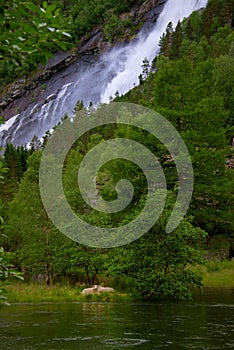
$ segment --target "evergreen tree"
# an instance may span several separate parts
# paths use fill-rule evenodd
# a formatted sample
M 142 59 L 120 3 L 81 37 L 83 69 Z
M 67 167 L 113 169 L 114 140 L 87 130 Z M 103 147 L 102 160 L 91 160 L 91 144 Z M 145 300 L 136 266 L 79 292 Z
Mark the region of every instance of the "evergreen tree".
M 181 56 L 180 52 L 181 46 L 183 40 L 183 36 L 181 22 L 179 21 L 176 27 L 174 32 L 172 34 L 171 43 L 169 51 L 169 56 L 171 59 L 175 59 L 180 57 Z
M 5 149 L 4 152 L 4 164 L 8 169 L 8 173 L 7 178 L 12 180 L 19 181 L 25 171 L 26 171 L 27 167 L 27 159 L 31 151 L 27 149 L 27 148 L 23 146 L 15 147 L 15 146 L 11 144 L 7 144 Z
M 148 57 L 145 57 L 142 63 L 142 76 L 143 80 L 146 80 L 148 78 L 150 71 L 150 64 L 148 59 L 146 58 Z
M 167 26 L 166 31 L 162 36 L 160 39 L 159 44 L 160 50 L 160 54 L 167 56 L 169 55 L 169 48 L 171 43 L 173 30 L 173 26 L 172 22 L 169 22 Z

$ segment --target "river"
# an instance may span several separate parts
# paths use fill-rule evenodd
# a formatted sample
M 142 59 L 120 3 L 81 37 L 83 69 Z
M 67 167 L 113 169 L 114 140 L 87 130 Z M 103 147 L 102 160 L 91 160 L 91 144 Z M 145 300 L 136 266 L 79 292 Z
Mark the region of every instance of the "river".
M 207 289 L 203 295 L 196 294 L 193 302 L 156 302 L 152 303 L 136 302 L 113 302 L 42 304 L 16 304 L 9 307 L 5 307 L 0 310 L 1 317 L 0 322 L 0 349 L 5 350 L 43 349 L 50 350 L 60 349 L 69 350 L 77 349 L 86 350 L 119 349 L 140 349 L 144 350 L 161 349 L 177 350 L 184 349 L 208 350 L 234 349 L 234 289 L 217 288 L 215 289 Z

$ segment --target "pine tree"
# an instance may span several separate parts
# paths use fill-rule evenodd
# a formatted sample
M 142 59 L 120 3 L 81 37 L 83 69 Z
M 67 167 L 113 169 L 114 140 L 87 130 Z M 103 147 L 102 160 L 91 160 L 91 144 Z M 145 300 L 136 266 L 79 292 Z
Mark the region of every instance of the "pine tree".
M 142 67 L 142 72 L 143 78 L 145 81 L 148 77 L 150 72 L 150 64 L 148 59 L 147 58 L 146 56 L 143 61 L 143 63 L 141 67 Z
M 183 39 L 183 34 L 182 29 L 181 22 L 179 21 L 176 27 L 174 32 L 172 33 L 171 44 L 169 50 L 169 57 L 172 59 L 176 59 L 180 57 L 181 56 L 180 51 L 181 46 Z
M 162 55 L 168 56 L 169 54 L 169 48 L 171 43 L 173 30 L 173 26 L 172 22 L 169 22 L 166 29 L 166 33 L 164 33 L 160 39 L 159 43 L 160 53 Z

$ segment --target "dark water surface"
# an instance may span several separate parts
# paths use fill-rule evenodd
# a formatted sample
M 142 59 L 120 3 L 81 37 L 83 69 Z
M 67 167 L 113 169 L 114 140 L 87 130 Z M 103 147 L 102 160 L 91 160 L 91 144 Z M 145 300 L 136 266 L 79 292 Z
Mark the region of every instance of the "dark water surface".
M 0 310 L 0 349 L 6 350 L 43 349 L 64 349 L 68 350 L 79 349 L 83 350 L 122 349 L 140 349 L 144 350 L 159 349 L 200 349 L 234 349 L 234 289 L 208 289 L 203 296 L 196 295 L 194 302 L 170 302 L 136 303 L 131 302 L 107 303 L 100 302 L 94 303 L 48 304 L 16 304 L 9 307 L 5 307 Z

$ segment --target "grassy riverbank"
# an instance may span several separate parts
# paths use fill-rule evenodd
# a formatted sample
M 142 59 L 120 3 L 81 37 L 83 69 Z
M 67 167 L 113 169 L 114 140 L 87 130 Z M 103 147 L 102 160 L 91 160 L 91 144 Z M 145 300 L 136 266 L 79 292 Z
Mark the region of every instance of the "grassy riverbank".
M 83 295 L 81 293 L 81 289 L 69 286 L 55 285 L 49 287 L 45 285 L 28 283 L 20 282 L 16 282 L 6 287 L 7 293 L 7 300 L 9 303 L 22 302 L 32 302 L 36 303 L 43 302 L 65 302 L 100 301 L 117 301 L 132 300 L 133 298 L 129 295 L 117 292 L 113 293 L 107 293 Z
M 101 301 L 127 301 L 136 299 L 130 294 L 125 294 L 117 292 L 115 293 L 107 293 L 88 295 L 82 296 L 80 288 L 72 287 L 68 285 L 54 285 L 49 287 L 45 285 L 35 284 L 31 284 L 23 282 L 15 282 L 7 287 L 7 298 L 10 303 L 21 302 L 32 302 L 36 303 L 43 302 L 71 302 L 94 301 L 92 302 Z M 191 267 L 191 269 L 203 277 L 203 283 L 204 287 L 234 287 L 234 261 L 225 261 L 221 262 L 217 261 L 212 261 L 195 267 Z
M 203 283 L 204 287 L 234 287 L 234 260 L 230 261 L 211 261 L 207 262 L 203 265 L 199 265 L 195 267 L 191 267 L 191 269 L 199 274 L 203 279 Z

